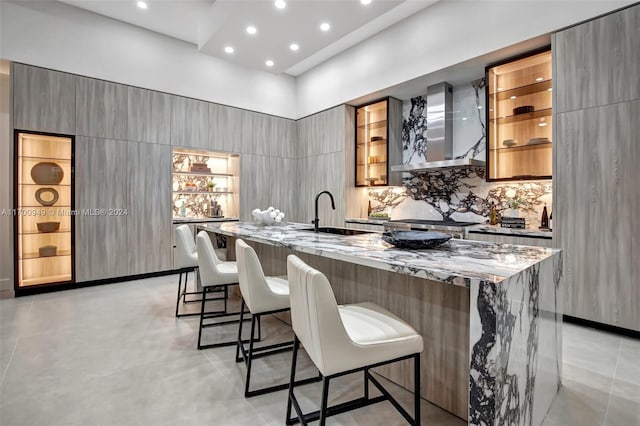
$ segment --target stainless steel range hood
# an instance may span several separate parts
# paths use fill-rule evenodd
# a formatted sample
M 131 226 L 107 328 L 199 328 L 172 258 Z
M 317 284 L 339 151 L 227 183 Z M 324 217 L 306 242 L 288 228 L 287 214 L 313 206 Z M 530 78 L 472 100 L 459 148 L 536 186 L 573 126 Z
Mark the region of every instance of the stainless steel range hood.
M 405 172 L 422 171 L 456 167 L 485 167 L 485 162 L 472 159 L 453 159 L 453 131 L 452 86 L 445 82 L 427 87 L 427 130 L 426 134 L 427 144 L 426 156 L 429 161 L 417 164 L 392 166 L 391 170 L 395 172 Z

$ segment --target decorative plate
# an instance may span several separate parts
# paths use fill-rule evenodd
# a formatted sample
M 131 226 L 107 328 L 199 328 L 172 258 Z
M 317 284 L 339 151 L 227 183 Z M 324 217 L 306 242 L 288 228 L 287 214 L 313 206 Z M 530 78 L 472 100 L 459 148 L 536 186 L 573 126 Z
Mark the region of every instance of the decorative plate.
M 51 162 L 40 162 L 31 168 L 31 176 L 34 182 L 39 185 L 55 185 L 59 184 L 62 180 L 64 176 L 63 170 L 57 163 Z
M 35 193 L 35 198 L 41 205 L 46 206 L 51 206 L 55 204 L 59 199 L 59 195 L 57 191 L 53 188 L 39 188 Z M 43 194 L 51 194 L 49 195 L 45 195 L 46 199 L 43 198 Z
M 398 248 L 413 249 L 425 249 L 437 247 L 445 243 L 451 239 L 451 235 L 433 231 L 415 231 L 411 230 L 407 231 L 401 230 L 396 231 L 385 231 L 383 234 L 382 239 L 386 242 Z

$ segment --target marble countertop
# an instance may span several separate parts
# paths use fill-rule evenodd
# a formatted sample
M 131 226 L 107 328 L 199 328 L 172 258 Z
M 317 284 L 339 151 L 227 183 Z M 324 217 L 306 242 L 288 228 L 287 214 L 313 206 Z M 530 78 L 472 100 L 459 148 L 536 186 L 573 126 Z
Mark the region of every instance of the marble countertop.
M 200 218 L 192 217 L 173 217 L 172 221 L 174 224 L 183 223 L 196 223 L 219 222 L 229 222 L 234 221 L 236 222 L 240 219 L 236 218 L 230 218 L 226 217 L 222 218 L 212 218 L 204 217 Z
M 345 236 L 319 233 L 315 235 L 309 225 L 292 223 L 276 226 L 263 226 L 252 223 L 240 222 L 231 222 L 216 224 L 203 224 L 198 228 L 233 237 L 239 237 L 250 241 L 289 248 L 293 250 L 361 265 L 448 283 L 469 288 L 471 280 L 477 280 L 498 283 L 525 270 L 559 251 L 547 248 L 453 239 L 436 249 L 422 250 L 409 250 L 397 249 L 381 240 L 381 233 L 370 233 L 351 236 Z
M 524 237 L 537 238 L 552 239 L 552 231 L 544 231 L 536 229 L 525 229 L 503 228 L 498 225 L 486 225 L 483 224 L 479 225 L 475 225 L 467 228 L 469 233 L 497 234 L 504 235 L 510 235 Z

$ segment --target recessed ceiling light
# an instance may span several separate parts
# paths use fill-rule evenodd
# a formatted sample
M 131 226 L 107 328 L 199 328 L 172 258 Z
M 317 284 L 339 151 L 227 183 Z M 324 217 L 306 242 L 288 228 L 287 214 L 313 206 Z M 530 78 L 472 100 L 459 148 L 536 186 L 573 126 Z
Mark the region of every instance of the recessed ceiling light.
M 324 22 L 320 24 L 320 29 L 323 31 L 329 31 L 331 27 L 329 23 L 325 22 Z
M 366 5 L 370 4 L 371 2 L 371 0 L 360 0 L 361 4 Z
M 274 3 L 275 7 L 279 9 L 284 9 L 286 6 L 286 2 L 283 0 L 276 0 Z
M 537 80 L 535 81 L 539 82 L 544 80 L 544 79 L 543 77 L 539 77 L 535 79 Z
M 234 48 L 230 46 L 226 46 L 224 49 L 225 52 L 229 54 L 233 53 L 234 52 Z
M 265 63 L 265 65 L 269 67 L 273 67 L 274 66 L 274 62 L 271 60 L 266 60 Z
M 513 95 L 509 98 L 512 99 L 516 99 L 516 97 L 517 96 Z
M 138 1 L 137 4 L 138 7 L 142 9 L 147 9 L 148 7 L 147 3 L 144 1 Z
M 299 49 L 299 45 L 295 43 L 291 43 L 293 44 L 289 44 L 291 45 L 289 46 L 292 51 L 298 51 Z
M 246 29 L 246 32 L 251 35 L 253 35 L 257 33 L 257 31 L 256 27 L 252 26 L 248 26 Z

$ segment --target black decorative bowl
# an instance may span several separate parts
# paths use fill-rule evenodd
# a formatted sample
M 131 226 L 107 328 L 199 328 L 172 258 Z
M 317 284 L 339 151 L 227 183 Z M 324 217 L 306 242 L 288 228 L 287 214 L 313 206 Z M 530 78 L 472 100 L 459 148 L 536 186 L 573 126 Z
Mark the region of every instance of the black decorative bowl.
M 425 249 L 438 247 L 453 238 L 448 234 L 432 231 L 396 230 L 398 231 L 385 231 L 383 234 L 382 239 L 386 242 L 398 248 L 413 249 Z

